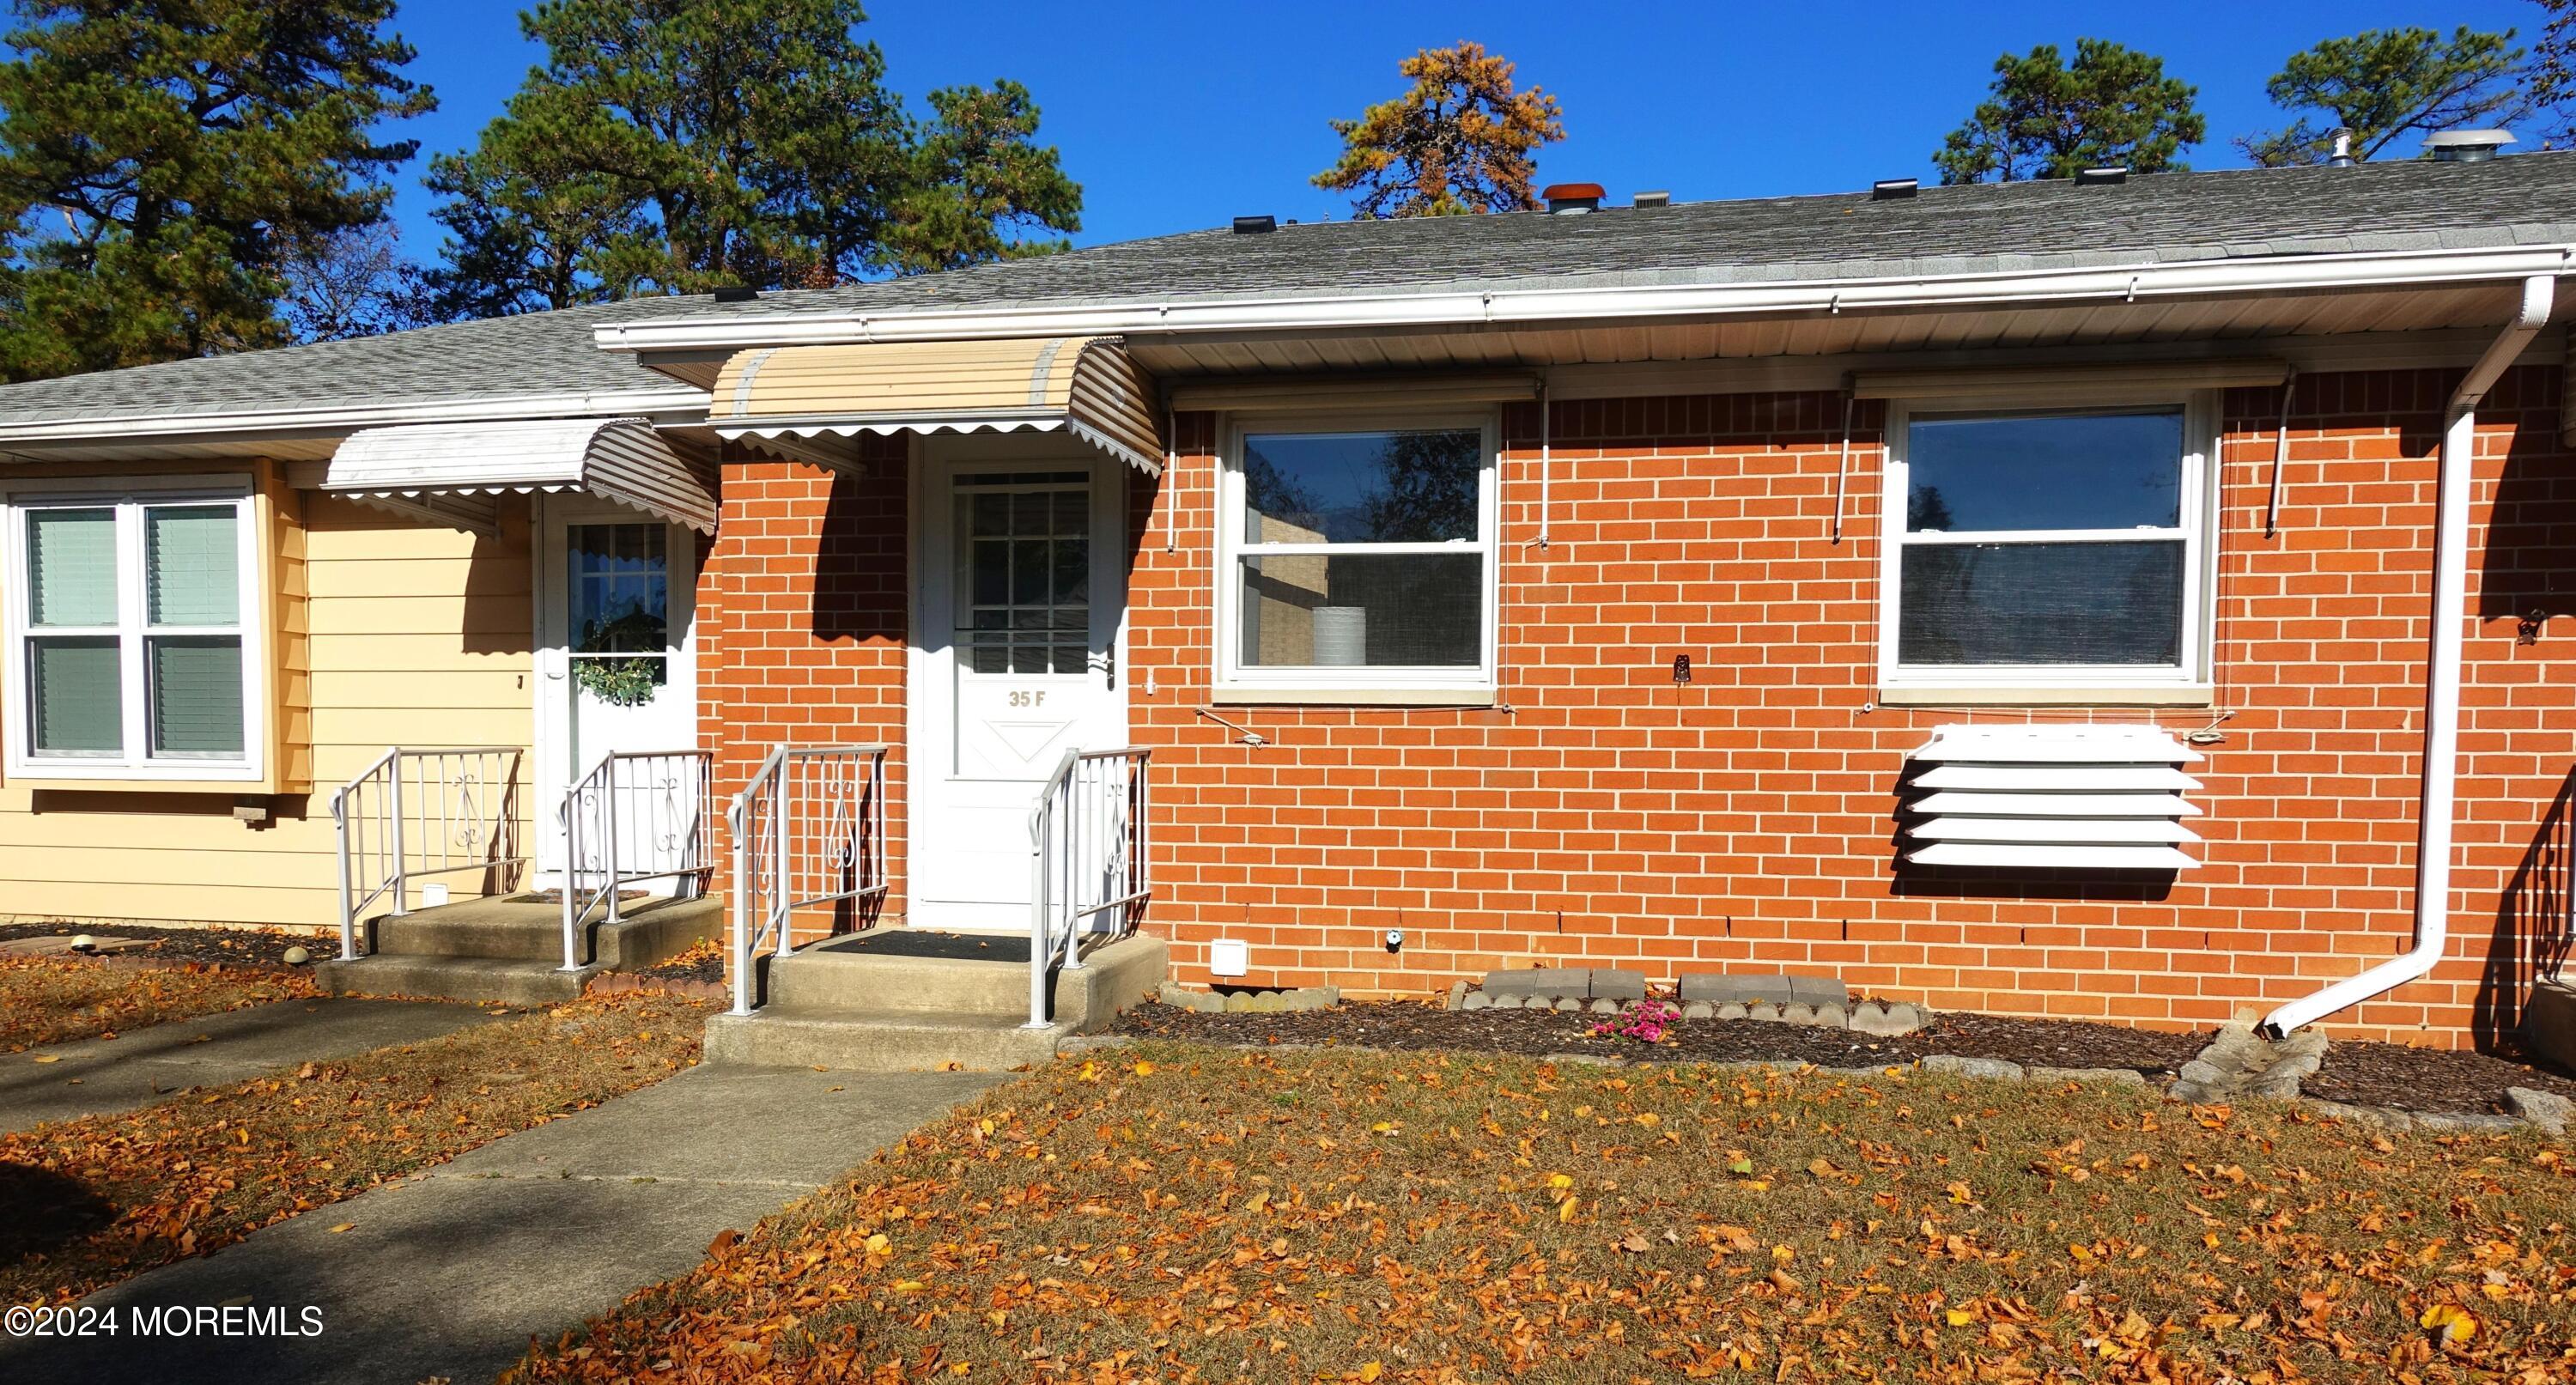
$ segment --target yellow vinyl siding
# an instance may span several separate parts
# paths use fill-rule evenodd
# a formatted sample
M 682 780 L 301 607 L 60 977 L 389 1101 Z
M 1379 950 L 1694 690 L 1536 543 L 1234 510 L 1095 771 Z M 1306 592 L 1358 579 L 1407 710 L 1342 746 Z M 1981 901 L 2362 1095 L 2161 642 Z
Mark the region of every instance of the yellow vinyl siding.
M 311 492 L 271 491 L 273 659 L 278 670 L 277 720 L 282 782 L 310 783 L 310 792 L 249 798 L 273 808 L 270 824 L 254 828 L 234 819 L 232 793 L 40 790 L 0 784 L 0 917 L 143 919 L 327 926 L 336 922 L 335 846 L 330 794 L 394 745 L 531 745 L 533 606 L 528 505 L 516 496 L 505 499 L 498 539 L 433 527 Z M 521 765 L 521 833 L 526 841 L 533 760 Z M 443 876 L 460 895 L 481 887 L 475 875 Z

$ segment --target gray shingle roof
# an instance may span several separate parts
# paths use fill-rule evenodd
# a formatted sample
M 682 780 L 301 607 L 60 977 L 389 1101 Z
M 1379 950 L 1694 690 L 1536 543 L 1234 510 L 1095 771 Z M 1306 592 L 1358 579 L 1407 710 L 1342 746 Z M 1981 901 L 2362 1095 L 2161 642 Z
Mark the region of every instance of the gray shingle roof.
M 1885 276 L 2316 253 L 2576 243 L 2576 152 L 2468 163 L 2396 162 L 2341 169 L 2239 170 L 2140 177 L 2102 188 L 2059 182 L 1924 188 L 1915 199 L 1875 202 L 1866 193 L 1677 204 L 1663 209 L 1608 209 L 1581 217 L 1528 214 L 1284 226 L 1267 236 L 1199 231 L 907 279 L 770 295 L 742 304 L 699 298 L 654 299 L 432 328 L 383 337 L 152 366 L 0 388 L 0 425 L 147 414 L 181 416 L 269 408 L 418 403 L 514 395 L 668 388 L 672 382 L 592 343 L 595 324 L 692 316 L 986 308 L 1122 300 L 1164 301 L 1574 283 L 1713 282 Z

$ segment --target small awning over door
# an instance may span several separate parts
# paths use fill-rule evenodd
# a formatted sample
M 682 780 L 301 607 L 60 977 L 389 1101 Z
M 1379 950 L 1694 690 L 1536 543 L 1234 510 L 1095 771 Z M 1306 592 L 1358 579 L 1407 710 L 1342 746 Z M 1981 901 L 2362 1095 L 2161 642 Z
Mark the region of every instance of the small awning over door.
M 1061 430 L 1152 475 L 1160 472 L 1164 451 L 1156 386 L 1115 337 L 1060 337 L 924 343 L 887 343 L 765 348 L 738 352 L 722 369 L 712 393 L 710 423 L 721 436 L 748 441 L 772 453 L 830 465 L 840 460 L 831 450 L 800 446 L 793 440 L 897 432 Z
M 618 418 L 411 425 L 360 430 L 341 443 L 329 464 L 321 488 L 375 506 L 478 532 L 498 531 L 493 496 L 508 492 L 578 492 L 620 503 L 709 534 L 715 530 L 719 506 L 713 479 L 675 450 L 644 418 Z

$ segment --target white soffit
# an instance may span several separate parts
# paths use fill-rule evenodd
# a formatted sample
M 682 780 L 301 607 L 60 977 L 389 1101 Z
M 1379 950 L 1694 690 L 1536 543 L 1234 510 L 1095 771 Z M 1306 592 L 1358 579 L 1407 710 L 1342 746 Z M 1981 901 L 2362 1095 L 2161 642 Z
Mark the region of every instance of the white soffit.
M 578 492 L 620 503 L 709 534 L 715 530 L 719 504 L 711 479 L 658 435 L 647 419 L 631 418 L 404 425 L 360 430 L 341 443 L 327 467 L 320 489 L 387 509 L 484 533 L 497 528 L 492 497 L 503 493 Z
M 1957 399 L 2026 397 L 2035 391 L 2062 388 L 2140 391 L 2242 387 L 2278 387 L 2290 377 L 2290 367 L 2286 361 L 2260 358 L 2200 361 L 2141 361 L 2112 364 L 2025 367 L 2016 369 L 1950 369 L 1870 371 L 1853 376 L 1852 396 L 1863 399 Z

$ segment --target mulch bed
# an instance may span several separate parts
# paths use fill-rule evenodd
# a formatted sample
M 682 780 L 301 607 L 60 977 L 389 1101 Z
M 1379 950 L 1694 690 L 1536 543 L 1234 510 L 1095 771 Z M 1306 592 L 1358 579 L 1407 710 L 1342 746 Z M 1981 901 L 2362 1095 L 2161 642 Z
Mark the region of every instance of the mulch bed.
M 267 929 L 230 929 L 119 924 L 26 923 L 0 925 L 0 941 L 39 937 L 90 935 L 103 938 L 147 939 L 155 945 L 114 954 L 116 958 L 176 963 L 191 962 L 273 970 L 293 970 L 283 956 L 290 947 L 304 946 L 316 961 L 336 954 L 337 938 Z
M 1630 1039 L 1592 1036 L 1600 1016 L 1552 1011 L 1446 1010 L 1415 1002 L 1362 1003 L 1309 1012 L 1205 1014 L 1151 1002 L 1122 1015 L 1117 1032 L 1200 1042 L 1338 1044 L 1396 1049 L 1484 1050 L 1529 1055 L 1594 1052 L 1641 1061 L 1701 1062 L 1770 1061 L 1849 1067 L 1911 1063 L 1932 1054 L 1996 1058 L 2031 1066 L 2132 1069 L 2150 1074 L 2171 1074 L 2198 1055 L 2207 1038 L 2089 1023 L 1965 1014 L 1937 1016 L 1931 1025 L 1909 1036 L 1885 1038 L 1844 1030 L 1747 1020 L 1679 1021 L 1663 1043 L 1649 1047 Z
M 635 971 L 631 975 L 661 981 L 693 981 L 721 986 L 725 983 L 727 967 L 724 950 L 716 944 L 704 943 L 658 963 Z
M 2319 1071 L 2301 1084 L 2304 1095 L 2342 1103 L 2441 1112 L 2503 1110 L 2504 1089 L 2518 1085 L 2576 1099 L 2576 1079 L 2514 1056 L 2455 1050 L 2418 1049 L 2396 1044 L 2355 1040 L 2331 1042 Z

